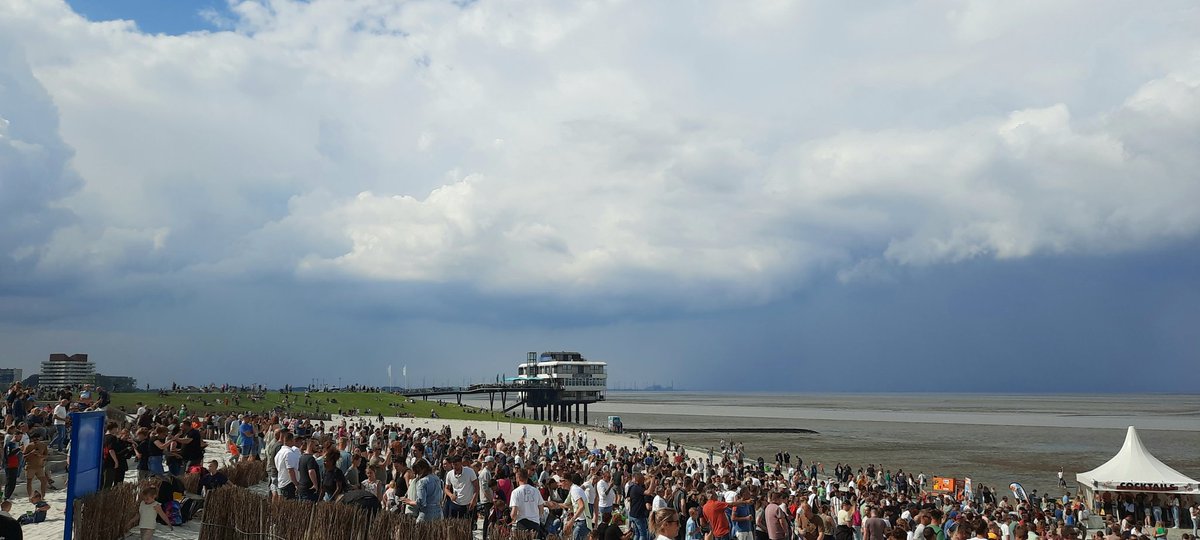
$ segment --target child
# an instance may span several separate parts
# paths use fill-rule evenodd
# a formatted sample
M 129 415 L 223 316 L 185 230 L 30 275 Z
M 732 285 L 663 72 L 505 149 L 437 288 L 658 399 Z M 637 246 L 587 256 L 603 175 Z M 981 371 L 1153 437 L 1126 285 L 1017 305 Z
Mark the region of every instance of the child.
M 137 525 L 141 532 L 141 540 L 152 540 L 156 527 L 156 518 L 161 518 L 164 523 L 170 523 L 170 519 L 156 500 L 157 490 L 153 487 L 143 487 L 140 492 L 141 503 L 139 505 L 139 511 Z
M 397 491 L 397 483 L 393 480 L 387 484 L 387 488 L 384 495 L 385 503 L 385 507 L 388 512 L 396 512 L 399 506 L 399 501 Z
M 40 523 L 45 521 L 50 507 L 50 505 L 44 501 L 43 495 L 36 490 L 30 498 L 30 502 L 34 504 L 35 509 L 34 510 L 33 523 Z

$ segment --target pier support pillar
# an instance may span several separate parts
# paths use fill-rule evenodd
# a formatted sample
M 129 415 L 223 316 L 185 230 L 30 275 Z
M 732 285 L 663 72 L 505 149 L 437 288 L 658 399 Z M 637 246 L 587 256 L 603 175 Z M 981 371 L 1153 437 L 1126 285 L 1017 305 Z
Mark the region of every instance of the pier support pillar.
M 584 424 L 588 424 L 588 404 L 585 403 L 583 406 L 583 422 Z
M 574 420 L 576 423 L 580 423 L 581 418 L 580 413 L 580 405 L 576 403 L 575 408 L 575 416 Z

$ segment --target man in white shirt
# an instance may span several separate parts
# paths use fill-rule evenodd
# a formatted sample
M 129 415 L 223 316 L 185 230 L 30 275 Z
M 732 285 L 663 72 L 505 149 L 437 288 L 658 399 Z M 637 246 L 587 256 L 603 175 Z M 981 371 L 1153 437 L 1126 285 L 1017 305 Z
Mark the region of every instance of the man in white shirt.
M 446 474 L 446 484 L 443 490 L 450 502 L 446 517 L 450 519 L 459 518 L 470 519 L 474 526 L 474 511 L 477 504 L 480 490 L 478 477 L 474 470 L 464 464 L 460 456 L 455 455 L 448 458 L 448 462 L 453 466 Z
M 541 518 L 546 502 L 539 491 L 529 484 L 528 472 L 524 469 L 518 469 L 516 475 L 519 486 L 515 488 L 510 496 L 511 518 L 517 530 L 535 531 L 540 535 L 542 531 Z
M 55 439 L 50 443 L 60 452 L 64 452 L 67 441 L 67 435 L 68 405 L 69 403 L 67 399 L 61 399 L 53 412 L 53 422 L 56 432 Z
M 239 415 L 231 421 L 228 426 L 227 435 L 228 441 L 236 445 L 237 443 L 237 437 L 239 436 L 241 429 L 241 417 L 243 416 Z
M 564 526 L 563 531 L 563 537 L 569 537 L 575 540 L 586 540 L 590 531 L 587 520 L 587 500 L 586 492 L 581 485 L 583 479 L 577 472 L 563 477 L 561 487 L 566 488 L 569 494 L 566 502 L 569 508 L 563 515 Z
M 278 473 L 278 491 L 286 499 L 297 499 L 297 473 L 300 455 L 300 451 L 295 445 L 295 435 L 290 431 L 285 431 L 282 446 L 277 453 L 274 459 Z
M 603 516 L 604 514 L 612 512 L 612 507 L 614 506 L 617 493 L 617 489 L 613 484 L 610 471 L 606 470 L 601 475 L 601 477 L 597 484 L 599 515 Z
M 929 525 L 931 521 L 929 514 L 923 510 L 917 516 L 916 520 L 917 524 L 913 531 L 913 536 L 914 540 L 919 540 L 923 538 L 923 532 L 927 525 Z
M 1001 531 L 1000 540 L 1012 540 L 1012 534 L 1011 529 L 1008 523 L 1002 518 L 997 519 L 997 522 Z

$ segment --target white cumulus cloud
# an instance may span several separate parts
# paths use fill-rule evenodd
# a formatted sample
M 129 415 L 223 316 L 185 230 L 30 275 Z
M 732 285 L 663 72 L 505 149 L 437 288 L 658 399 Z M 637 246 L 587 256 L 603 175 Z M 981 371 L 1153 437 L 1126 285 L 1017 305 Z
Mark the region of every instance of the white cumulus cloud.
M 7 257 L 37 258 L 42 267 L 69 268 L 86 258 L 89 270 L 173 277 L 201 274 L 291 273 L 303 279 L 466 284 L 483 294 L 532 294 L 558 298 L 610 296 L 709 307 L 767 302 L 825 273 L 846 281 L 887 275 L 888 267 L 1061 254 L 1108 254 L 1194 237 L 1200 230 L 1200 37 L 1200 16 L 1187 1 L 1137 5 L 1118 2 L 904 3 L 883 7 L 758 2 L 746 10 L 704 1 L 683 7 L 624 1 L 571 3 L 486 0 L 461 6 L 451 2 L 231 0 L 229 15 L 207 14 L 225 29 L 176 36 L 143 34 L 130 22 L 88 22 L 60 0 L 14 0 L 0 5 L 0 33 L 23 46 L 0 65 L 0 76 L 31 72 L 59 115 L 16 119 L 3 107 L 0 140 L 2 193 L 27 193 L 36 148 L 11 136 L 19 119 L 64 141 L 43 176 L 67 187 L 40 199 L 78 221 L 25 247 L 6 239 Z M 82 184 L 63 183 L 60 176 L 77 172 Z

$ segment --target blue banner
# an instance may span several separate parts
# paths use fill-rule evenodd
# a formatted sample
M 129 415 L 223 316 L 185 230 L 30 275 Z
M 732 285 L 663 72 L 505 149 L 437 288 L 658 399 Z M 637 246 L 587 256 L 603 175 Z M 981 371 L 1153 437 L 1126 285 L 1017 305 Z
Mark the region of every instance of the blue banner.
M 103 445 L 103 439 L 105 431 L 106 415 L 104 411 L 70 413 L 71 430 L 70 435 L 69 460 L 65 525 L 64 530 L 64 540 L 71 540 L 73 525 L 75 499 L 98 491 L 101 483 L 101 476 Z

